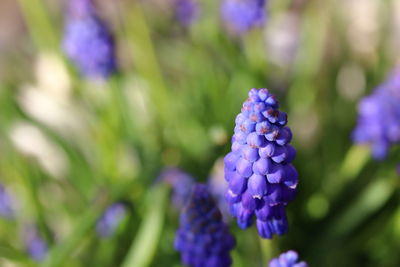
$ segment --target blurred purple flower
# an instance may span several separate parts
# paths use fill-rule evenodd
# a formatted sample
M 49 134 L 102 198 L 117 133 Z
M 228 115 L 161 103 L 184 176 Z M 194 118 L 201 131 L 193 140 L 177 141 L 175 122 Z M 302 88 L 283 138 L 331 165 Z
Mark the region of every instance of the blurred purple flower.
M 293 66 L 293 62 L 295 61 L 299 46 L 300 38 L 300 21 L 299 14 L 295 12 L 286 12 L 277 16 L 272 20 L 268 22 L 268 26 L 266 29 L 265 39 L 266 47 L 266 52 L 268 53 L 268 57 L 271 62 L 284 69 L 287 70 Z
M 213 200 L 205 185 L 201 184 L 196 184 L 193 188 L 191 195 L 181 214 L 180 221 L 180 228 L 178 229 L 175 241 L 175 247 L 181 254 L 182 262 L 186 265 L 193 267 L 227 267 L 231 265 L 232 261 L 230 256 L 230 252 L 236 244 L 234 238 L 230 233 L 227 225 L 222 220 L 221 213 Z
M 164 182 L 168 184 L 172 187 L 172 201 L 174 206 L 178 209 L 182 209 L 185 204 L 189 198 L 192 188 L 193 184 L 194 186 L 194 181 L 193 177 L 188 174 L 177 168 L 166 168 L 159 174 L 159 180 Z
M 126 207 L 124 204 L 120 203 L 115 203 L 108 207 L 101 217 L 98 221 L 96 226 L 96 230 L 99 236 L 102 237 L 109 237 L 113 236 L 116 230 L 121 222 L 125 217 L 127 213 Z
M 287 122 L 287 116 L 285 112 L 279 111 L 279 104 L 275 97 L 266 89 L 250 89 L 249 97 L 243 104 L 242 110 L 236 118 L 236 125 L 232 139 L 232 151 L 224 157 L 225 180 L 229 183 L 226 198 L 230 205 L 232 216 L 236 217 L 238 225 L 243 229 L 251 226 L 254 215 L 256 219 L 256 225 L 261 238 L 272 238 L 273 234 L 283 235 L 287 231 L 288 227 L 285 208 L 288 203 L 294 199 L 298 182 L 298 174 L 295 168 L 291 163 L 295 158 L 296 150 L 289 144 L 292 138 L 292 134 L 290 128 L 286 126 Z
M 283 253 L 277 258 L 272 259 L 269 264 L 269 267 L 306 267 L 308 266 L 304 261 L 298 262 L 298 256 L 297 252 L 293 251 L 294 250 L 290 250 L 284 253 Z
M 116 71 L 116 63 L 114 41 L 105 23 L 97 16 L 92 0 L 68 0 L 68 10 L 66 16 L 64 35 L 63 46 L 64 52 L 79 70 L 82 75 L 88 78 L 99 79 L 104 79 L 109 77 L 112 73 Z
M 235 34 L 240 35 L 244 34 L 253 28 L 257 27 L 261 27 L 265 22 L 266 17 L 265 8 L 266 0 L 223 0 L 221 7 L 221 17 L 224 23 L 229 31 Z
M 373 156 L 377 159 L 384 159 L 387 155 L 389 149 L 391 145 L 400 143 L 400 70 L 395 70 L 384 83 L 377 87 L 371 95 L 365 97 L 360 101 L 358 109 L 359 114 L 358 123 L 353 133 L 353 139 L 355 143 L 371 144 Z
M 0 216 L 7 218 L 12 218 L 14 217 L 14 213 L 12 207 L 12 202 L 10 196 L 3 185 L 1 183 L 0 186 Z
M 25 246 L 30 256 L 36 261 L 43 261 L 47 255 L 48 251 L 48 247 L 47 243 L 43 240 L 35 227 L 29 227 L 26 231 L 24 236 Z
M 178 20 L 181 24 L 185 26 L 189 26 L 198 18 L 199 12 L 199 8 L 197 0 L 175 0 L 175 13 Z

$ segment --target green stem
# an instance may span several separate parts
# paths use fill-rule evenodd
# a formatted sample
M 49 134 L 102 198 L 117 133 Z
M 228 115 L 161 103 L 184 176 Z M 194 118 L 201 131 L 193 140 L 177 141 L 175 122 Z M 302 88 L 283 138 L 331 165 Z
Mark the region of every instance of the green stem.
M 267 266 L 269 261 L 272 259 L 275 254 L 277 246 L 278 246 L 276 239 L 274 238 L 271 240 L 263 239 L 259 237 L 258 236 L 259 241 L 262 259 L 263 266 Z
M 126 28 L 126 33 L 134 55 L 134 63 L 139 74 L 147 81 L 150 86 L 149 94 L 158 112 L 158 115 L 162 122 L 166 123 L 170 113 L 170 99 L 158 61 L 153 43 L 151 38 L 150 31 L 143 13 L 140 1 L 135 0 L 131 5 L 130 12 L 127 17 L 127 19 Z
M 110 202 L 109 200 L 102 198 L 91 207 L 87 209 L 84 213 L 77 221 L 70 235 L 66 239 L 65 241 L 56 246 L 51 250 L 49 255 L 43 265 L 45 267 L 55 266 L 59 266 L 63 264 L 70 256 L 75 250 L 81 241 L 84 237 L 93 227 L 95 223 L 105 208 Z
M 121 80 L 114 77 L 109 81 L 109 85 L 111 92 L 113 96 L 114 103 L 113 107 L 118 107 L 119 117 L 121 118 L 124 130 L 128 136 L 130 138 L 134 140 L 136 131 L 135 123 L 135 119 L 132 115 L 129 108 L 129 104 L 125 95 L 122 87 Z
M 44 210 L 39 198 L 38 187 L 37 180 L 39 179 L 39 175 L 37 175 L 37 170 L 33 169 L 26 169 L 23 167 L 25 163 L 24 161 L 20 161 L 18 155 L 17 158 L 20 168 L 17 169 L 21 170 L 20 175 L 25 184 L 26 189 L 29 195 L 29 199 L 31 204 L 34 211 L 34 216 L 38 227 L 41 233 L 43 233 L 46 241 L 51 244 L 53 242 L 53 238 L 50 229 L 46 223 L 46 219 L 44 215 Z
M 149 266 L 154 255 L 159 241 L 162 230 L 164 218 L 163 214 L 166 203 L 167 191 L 166 187 L 159 186 L 149 191 L 147 201 L 148 199 L 146 216 L 143 220 L 138 233 L 130 248 L 126 258 L 121 267 L 144 267 Z
M 84 238 L 93 228 L 96 222 L 106 207 L 115 201 L 123 198 L 129 195 L 136 183 L 134 179 L 131 181 L 119 186 L 113 191 L 111 191 L 104 195 L 104 191 L 98 192 L 98 197 L 91 207 L 86 210 L 83 214 L 76 222 L 71 232 L 64 241 L 53 247 L 43 265 L 45 267 L 61 266 L 71 255 L 77 248 L 80 243 Z M 149 196 L 152 196 L 153 191 L 149 192 Z

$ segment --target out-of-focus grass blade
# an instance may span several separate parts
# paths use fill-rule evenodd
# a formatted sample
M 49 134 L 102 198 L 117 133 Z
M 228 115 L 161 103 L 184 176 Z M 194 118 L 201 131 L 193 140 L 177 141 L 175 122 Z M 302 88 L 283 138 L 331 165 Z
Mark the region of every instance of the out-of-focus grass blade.
M 164 122 L 168 119 L 168 116 L 171 112 L 169 103 L 170 99 L 159 64 L 156 54 L 154 45 L 151 37 L 151 33 L 141 6 L 140 1 L 132 1 L 129 7 L 130 12 L 127 15 L 126 21 L 128 26 L 126 26 L 126 34 L 133 51 L 137 71 L 149 84 L 151 88 L 149 92 L 154 105 L 157 109 L 159 118 Z
M 330 176 L 325 183 L 325 190 L 328 195 L 333 198 L 337 195 L 346 184 L 356 178 L 363 168 L 367 163 L 370 158 L 370 152 L 368 147 L 364 146 L 352 146 L 348 151 L 344 159 L 338 172 Z
M 145 267 L 149 265 L 155 253 L 162 230 L 164 218 L 164 212 L 167 194 L 167 188 L 163 186 L 157 186 L 148 192 L 146 210 L 146 216 L 143 220 L 136 237 L 132 244 L 127 256 L 121 267 Z
M 79 244 L 84 237 L 92 228 L 104 209 L 107 201 L 105 201 L 102 198 L 99 202 L 88 208 L 84 214 L 76 222 L 75 227 L 72 232 L 63 242 L 58 245 L 54 246 L 50 252 L 46 260 L 42 265 L 46 267 L 55 266 L 61 266 Z
M 54 30 L 47 11 L 44 5 L 44 1 L 38 0 L 19 0 L 20 5 L 26 24 L 29 29 L 29 32 L 36 46 L 46 48 L 51 48 L 57 51 L 58 45 L 56 31 Z
M 271 240 L 261 239 L 263 238 L 258 237 L 258 233 L 256 232 L 257 237 L 259 240 L 261 253 L 262 255 L 263 265 L 267 267 L 268 263 L 277 252 L 277 250 L 276 252 L 278 246 L 277 241 L 277 239 L 275 238 Z
M 366 146 L 354 146 L 349 149 L 349 150 L 342 165 L 340 169 L 340 174 L 344 177 L 342 178 L 349 179 L 354 178 L 362 169 L 366 162 L 368 161 L 370 153 L 369 148 Z
M 36 266 L 36 264 L 34 263 L 22 253 L 14 248 L 2 243 L 0 243 L 0 259 L 3 258 L 14 262 L 18 262 L 19 263 L 24 265 L 22 266 Z
M 360 196 L 337 220 L 333 222 L 333 226 L 330 232 L 331 236 L 340 236 L 350 232 L 366 218 L 383 206 L 390 197 L 395 189 L 396 188 L 392 182 L 394 180 L 380 178 L 371 183 L 364 191 Z

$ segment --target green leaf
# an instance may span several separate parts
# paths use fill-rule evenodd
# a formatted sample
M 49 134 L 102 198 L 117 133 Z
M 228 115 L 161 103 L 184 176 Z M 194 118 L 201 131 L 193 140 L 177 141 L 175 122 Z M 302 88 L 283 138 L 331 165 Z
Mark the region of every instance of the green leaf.
M 51 48 L 58 52 L 58 41 L 59 37 L 57 35 L 50 17 L 44 2 L 39 0 L 19 0 L 19 2 L 22 12 L 30 33 L 31 37 L 38 48 Z
M 106 201 L 101 201 L 90 207 L 86 211 L 76 222 L 75 227 L 72 231 L 70 235 L 61 243 L 53 248 L 50 252 L 46 260 L 43 264 L 44 267 L 56 266 L 60 266 L 68 259 L 71 254 L 77 247 L 81 241 L 85 236 L 93 227 L 96 221 L 99 217 L 104 209 Z
M 360 174 L 364 167 L 368 162 L 370 158 L 370 152 L 368 146 L 359 146 L 355 145 L 350 148 L 346 154 L 338 172 L 334 173 L 327 178 L 324 188 L 325 188 L 326 194 L 328 194 L 331 199 L 335 198 L 347 184 L 356 178 Z
M 6 244 L 0 243 L 0 259 L 3 258 L 14 262 L 23 263 L 23 266 L 36 266 L 36 264 L 29 259 L 25 254 L 10 246 Z
M 331 233 L 335 236 L 339 236 L 344 234 L 349 233 L 355 228 L 369 216 L 375 212 L 385 204 L 392 194 L 394 192 L 395 188 L 389 179 L 378 179 L 367 187 L 356 201 L 351 204 L 349 208 L 345 211 L 343 215 L 339 217 L 334 226 Z
M 159 186 L 150 190 L 148 193 L 146 212 L 146 216 L 142 222 L 137 235 L 130 248 L 127 256 L 121 267 L 144 267 L 149 266 L 154 255 L 159 241 L 163 226 L 164 218 L 164 212 L 167 195 L 167 188 L 163 186 Z

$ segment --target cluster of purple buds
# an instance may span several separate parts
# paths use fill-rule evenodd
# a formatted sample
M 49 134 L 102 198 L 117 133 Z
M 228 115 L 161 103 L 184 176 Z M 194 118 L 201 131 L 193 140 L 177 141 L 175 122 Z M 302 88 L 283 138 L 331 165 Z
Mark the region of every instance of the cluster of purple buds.
M 221 17 L 225 25 L 229 31 L 235 34 L 240 35 L 244 34 L 250 30 L 256 27 L 261 27 L 265 22 L 266 16 L 265 12 L 265 8 L 266 0 L 223 0 L 221 7 Z
M 180 221 L 180 228 L 178 229 L 175 241 L 175 247 L 181 254 L 182 263 L 192 267 L 227 267 L 231 265 L 232 261 L 230 255 L 230 251 L 235 245 L 235 240 L 228 230 L 228 226 L 223 222 L 221 214 L 206 186 L 201 184 L 196 184 L 193 188 L 192 193 L 188 202 L 181 214 Z
M 126 207 L 124 204 L 120 203 L 115 203 L 108 207 L 101 217 L 98 221 L 96 226 L 96 230 L 99 236 L 102 237 L 109 237 L 113 236 L 118 227 L 122 221 L 125 217 L 127 212 Z
M 293 137 L 291 131 L 287 126 L 287 117 L 286 113 L 279 111 L 279 103 L 267 89 L 250 89 L 249 98 L 244 102 L 241 112 L 236 118 L 236 125 L 232 141 L 232 151 L 224 157 L 225 178 L 229 185 L 226 196 L 231 208 L 231 214 L 237 218 L 238 225 L 243 229 L 251 226 L 254 215 L 256 219 L 256 225 L 261 238 L 272 238 L 273 234 L 283 235 L 287 230 L 288 226 L 286 216 L 285 207 L 295 197 L 298 180 L 298 174 L 291 162 L 295 159 L 296 151 L 289 143 Z
M 358 123 L 353 133 L 353 140 L 357 143 L 369 144 L 372 148 L 372 154 L 377 159 L 385 159 L 389 149 L 392 144 L 400 143 L 400 70 L 397 70 L 369 96 L 363 98 L 359 104 L 358 111 L 359 112 Z
M 193 24 L 195 22 L 198 17 L 199 13 L 199 6 L 197 0 L 174 0 L 175 9 L 175 13 L 176 17 L 180 23 L 184 26 L 189 26 Z
M 190 196 L 192 190 L 192 186 L 193 186 L 195 182 L 192 176 L 188 174 L 177 168 L 171 168 L 165 168 L 160 174 L 158 179 L 168 184 L 172 187 L 172 202 L 175 208 L 179 210 L 182 209 L 187 202 Z
M 9 194 L 7 192 L 5 188 L 1 183 L 0 185 L 0 216 L 6 218 L 12 218 L 14 217 L 14 213 L 12 207 L 11 198 Z
M 68 10 L 66 18 L 63 45 L 64 52 L 75 65 L 83 76 L 93 79 L 107 79 L 112 73 L 116 71 L 116 62 L 114 41 L 105 23 L 97 16 L 96 11 L 91 0 L 69 0 Z
M 48 251 L 48 246 L 47 244 L 42 238 L 35 227 L 32 226 L 27 229 L 25 234 L 24 237 L 25 246 L 28 253 L 31 257 L 34 260 L 39 262 L 44 260 L 47 255 Z
M 272 259 L 269 264 L 269 267 L 307 267 L 308 265 L 304 261 L 298 262 L 298 257 L 299 259 L 297 252 L 293 251 L 294 250 L 290 250 L 284 253 L 283 253 L 277 258 Z

